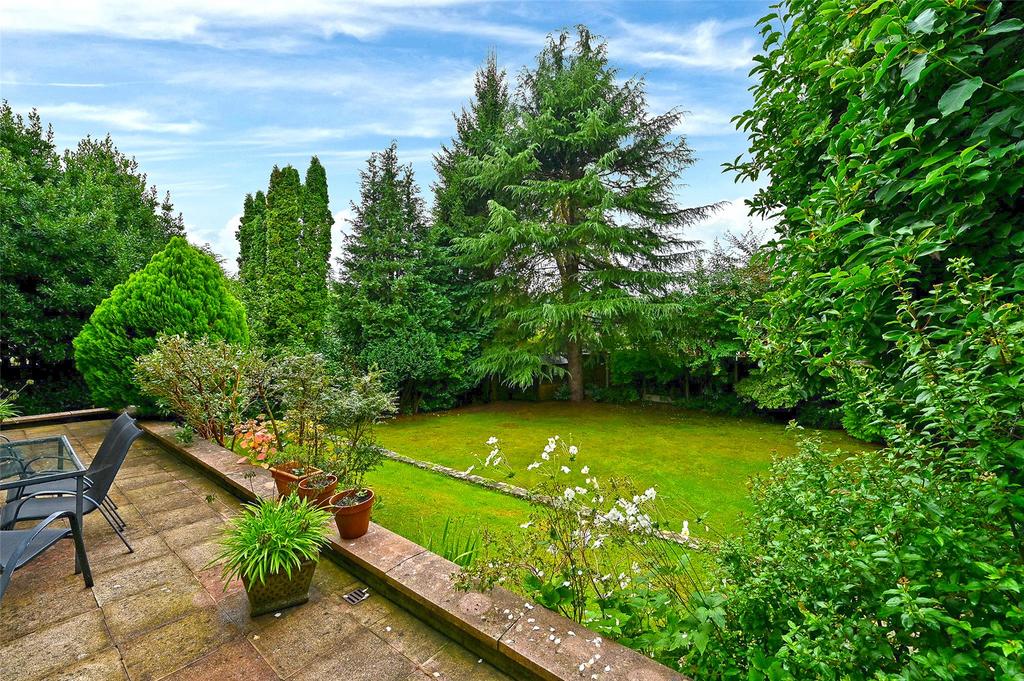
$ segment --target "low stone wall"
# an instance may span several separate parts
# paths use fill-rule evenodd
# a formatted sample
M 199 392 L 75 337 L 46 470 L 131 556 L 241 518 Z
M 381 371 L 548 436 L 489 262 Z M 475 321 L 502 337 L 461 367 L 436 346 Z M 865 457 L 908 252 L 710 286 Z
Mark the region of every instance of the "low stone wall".
M 686 681 L 683 676 L 618 643 L 610 641 L 564 617 L 499 587 L 487 592 L 461 591 L 454 586 L 453 576 L 460 571 L 459 566 L 372 522 L 368 534 L 356 540 L 342 540 L 334 528 L 328 544 L 331 556 L 411 612 L 476 652 L 492 664 L 516 677 L 555 680 L 601 679 L 607 681 Z M 277 490 L 269 471 L 238 462 L 239 456 L 211 442 L 199 439 L 187 447 L 173 439 L 174 425 L 161 422 L 143 422 L 139 425 L 162 445 L 211 474 L 241 499 L 274 498 Z M 485 486 L 505 484 L 481 478 Z
M 34 415 L 20 416 L 4 420 L 0 430 L 58 424 L 79 421 L 115 418 L 118 413 L 104 408 L 94 408 L 89 409 Z

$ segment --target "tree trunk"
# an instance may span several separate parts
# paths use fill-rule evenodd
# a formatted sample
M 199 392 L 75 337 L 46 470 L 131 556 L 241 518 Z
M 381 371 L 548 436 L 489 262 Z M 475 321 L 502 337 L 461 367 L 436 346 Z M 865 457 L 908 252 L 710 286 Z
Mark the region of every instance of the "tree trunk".
M 568 367 L 571 397 L 571 402 L 581 402 L 584 398 L 583 371 L 582 362 L 582 351 L 578 343 L 573 341 L 569 341 L 567 347 L 567 353 Z

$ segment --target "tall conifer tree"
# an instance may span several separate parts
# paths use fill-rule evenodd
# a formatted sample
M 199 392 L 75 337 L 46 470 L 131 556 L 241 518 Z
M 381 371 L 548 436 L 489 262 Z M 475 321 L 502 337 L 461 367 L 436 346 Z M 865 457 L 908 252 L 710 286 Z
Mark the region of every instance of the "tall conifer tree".
M 643 79 L 637 77 L 620 84 L 607 58 L 606 45 L 581 26 L 574 45 L 567 31 L 551 38 L 533 68 L 523 72 L 517 93 L 518 116 L 505 142 L 475 165 L 472 181 L 493 194 L 486 231 L 458 240 L 467 266 L 493 269 L 495 275 L 490 284 L 490 308 L 503 327 L 477 365 L 486 373 L 500 375 L 513 384 L 529 385 L 538 374 L 560 370 L 545 363 L 545 356 L 564 353 L 573 401 L 583 400 L 583 353 L 603 349 L 612 333 L 642 329 L 650 320 L 672 312 L 672 305 L 660 302 L 660 296 L 675 282 L 691 248 L 679 230 L 703 217 L 711 207 L 681 209 L 675 198 L 676 181 L 694 159 L 684 140 L 671 132 L 682 116 L 678 110 L 655 116 L 648 113 Z
M 329 263 L 331 250 L 331 232 L 334 220 L 330 210 L 326 171 L 318 158 L 314 155 L 307 170 L 303 190 L 303 223 L 301 243 L 303 294 L 310 311 L 310 318 L 306 334 L 309 342 L 318 345 L 323 333 L 324 313 L 328 304 L 328 292 L 327 283 L 330 271 Z
M 328 301 L 328 281 L 333 219 L 330 212 L 326 171 L 315 156 L 311 161 L 304 186 L 300 181 L 298 171 L 290 166 L 272 169 L 267 195 L 260 191 L 246 197 L 236 236 L 239 242 L 239 275 L 253 335 L 267 346 L 299 346 L 315 348 L 321 345 Z

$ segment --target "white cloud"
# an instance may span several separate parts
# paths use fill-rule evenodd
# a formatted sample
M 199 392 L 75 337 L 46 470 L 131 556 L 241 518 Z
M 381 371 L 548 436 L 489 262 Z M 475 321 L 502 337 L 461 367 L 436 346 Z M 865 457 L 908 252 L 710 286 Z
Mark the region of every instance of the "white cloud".
M 132 0 L 52 0 L 43 4 L 21 0 L 0 0 L 0 13 L 4 15 L 5 32 L 92 34 L 134 39 L 191 42 L 235 49 L 240 47 L 270 51 L 293 51 L 310 39 L 341 34 L 361 40 L 371 40 L 397 28 L 431 33 L 471 35 L 514 43 L 534 44 L 544 37 L 533 30 L 505 22 L 493 23 L 465 15 L 457 6 L 468 4 L 465 0 L 362 0 L 355 2 L 324 0 L 284 1 L 278 0 L 163 0 L 158 3 L 142 3 Z M 266 29 L 274 31 L 269 35 L 238 35 L 240 29 Z
M 746 69 L 752 66 L 752 57 L 755 52 L 755 41 L 750 37 L 739 38 L 729 35 L 739 29 L 748 27 L 751 22 L 725 22 L 709 19 L 690 27 L 670 27 L 663 24 L 649 25 L 621 22 L 622 34 L 609 40 L 609 49 L 613 58 L 647 66 L 660 66 L 728 71 Z
M 103 124 L 111 130 L 141 131 L 185 135 L 197 132 L 204 127 L 199 121 L 168 121 L 148 110 L 111 105 L 93 105 L 69 102 L 55 105 L 40 105 L 36 107 L 42 116 L 59 120 L 83 121 Z
M 724 202 L 721 208 L 710 217 L 688 229 L 685 235 L 688 238 L 702 241 L 705 247 L 710 247 L 716 238 L 719 239 L 728 232 L 739 234 L 746 231 L 749 227 L 766 236 L 771 236 L 775 221 L 771 219 L 764 219 L 759 216 L 748 216 L 748 207 L 743 202 L 750 197 L 739 197 Z
M 737 132 L 734 125 L 730 120 L 733 115 L 721 109 L 711 108 L 695 108 L 691 110 L 684 110 L 682 118 L 672 131 L 675 134 L 680 134 L 690 136 L 712 136 L 733 134 Z

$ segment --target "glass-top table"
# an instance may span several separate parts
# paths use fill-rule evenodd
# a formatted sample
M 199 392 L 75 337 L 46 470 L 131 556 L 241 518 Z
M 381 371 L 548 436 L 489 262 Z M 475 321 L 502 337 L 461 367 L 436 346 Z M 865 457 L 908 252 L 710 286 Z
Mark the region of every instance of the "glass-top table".
M 64 435 L 11 441 L 0 441 L 0 491 L 7 490 L 6 495 L 0 495 L 0 501 L 5 501 L 4 506 L 14 505 L 16 509 L 33 498 L 41 496 L 53 496 L 55 492 L 47 492 L 47 483 L 75 479 L 75 515 L 69 519 L 81 532 L 87 470 Z M 80 548 L 80 554 L 76 551 L 76 564 L 85 572 L 87 586 L 92 582 L 84 544 Z M 11 524 L 18 521 L 17 509 Z
M 86 470 L 66 437 L 64 435 L 7 442 L 0 442 L 0 490 L 21 488 L 27 484 L 35 485 L 40 483 L 82 476 Z

